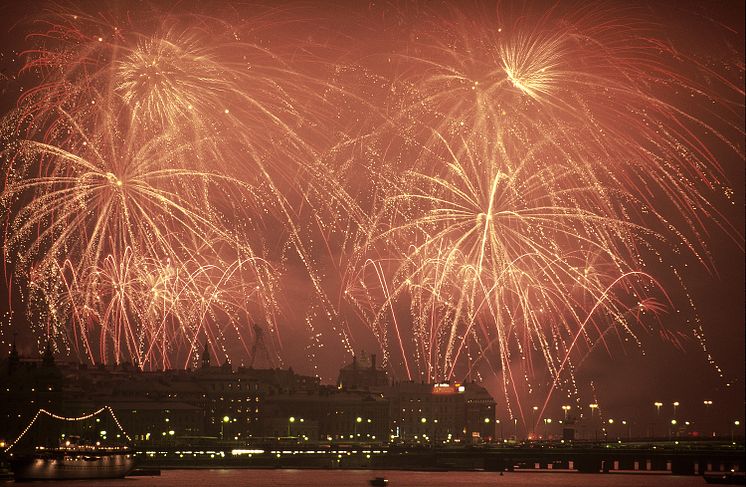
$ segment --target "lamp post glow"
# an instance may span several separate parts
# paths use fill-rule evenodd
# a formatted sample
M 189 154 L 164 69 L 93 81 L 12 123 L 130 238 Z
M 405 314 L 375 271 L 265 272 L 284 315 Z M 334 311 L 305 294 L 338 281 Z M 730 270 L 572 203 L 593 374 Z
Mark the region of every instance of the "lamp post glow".
M 626 426 L 627 434 L 627 440 L 630 441 L 631 441 L 631 422 L 629 423 L 625 420 L 623 420 L 621 421 L 622 425 Z
M 288 437 L 292 436 L 292 425 L 296 420 L 297 419 L 293 416 L 290 416 L 288 420 L 288 426 L 287 435 Z
M 655 430 L 656 422 L 660 421 L 660 410 L 663 404 L 662 402 L 658 401 L 654 402 L 654 404 L 656 408 L 657 419 L 652 424 L 652 430 L 651 435 L 654 439 L 655 437 Z
M 225 438 L 224 437 L 224 425 L 231 421 L 230 420 L 229 415 L 228 417 L 227 415 L 222 418 L 221 427 L 221 439 Z
M 564 413 L 564 421 L 567 422 L 568 417 L 568 413 L 571 408 L 571 406 L 569 405 L 564 405 L 563 404 L 562 409 Z
M 591 417 L 593 421 L 595 410 L 599 407 L 597 403 L 592 403 L 588 405 L 591 410 Z M 598 432 L 597 425 L 592 421 L 594 425 L 594 437 L 595 441 L 598 441 Z
M 427 418 L 423 417 L 421 417 L 420 420 L 420 422 L 424 429 L 424 426 L 427 422 Z M 423 442 L 426 435 L 424 431 L 423 430 L 422 436 L 423 438 Z
M 711 400 L 704 400 L 703 402 L 705 409 L 705 423 L 709 425 L 709 411 L 711 405 L 712 407 L 713 401 Z M 711 436 L 715 437 L 716 433 L 713 428 Z
M 535 415 L 538 410 L 538 406 L 533 406 L 532 409 L 532 418 L 530 427 L 529 438 L 531 438 L 536 435 L 535 434 L 534 430 L 535 426 Z
M 671 404 L 673 404 L 673 417 L 676 418 L 677 409 L 680 404 L 678 401 L 675 401 Z

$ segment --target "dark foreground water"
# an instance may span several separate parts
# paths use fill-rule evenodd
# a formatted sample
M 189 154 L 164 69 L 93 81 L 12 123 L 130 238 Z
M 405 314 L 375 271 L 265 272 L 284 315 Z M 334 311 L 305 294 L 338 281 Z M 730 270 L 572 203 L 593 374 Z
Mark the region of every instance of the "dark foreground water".
M 377 476 L 383 476 L 390 480 L 389 487 L 512 487 L 538 486 L 559 487 L 585 486 L 594 487 L 682 487 L 707 485 L 701 477 L 686 476 L 624 474 L 531 473 L 518 472 L 501 475 L 495 472 L 434 472 L 343 470 L 295 470 L 218 469 L 214 470 L 163 470 L 161 477 L 132 477 L 124 479 L 103 481 L 57 481 L 50 483 L 34 482 L 21 485 L 44 485 L 54 487 L 150 487 L 253 487 L 258 486 L 281 487 L 361 487 L 368 486 L 368 480 Z

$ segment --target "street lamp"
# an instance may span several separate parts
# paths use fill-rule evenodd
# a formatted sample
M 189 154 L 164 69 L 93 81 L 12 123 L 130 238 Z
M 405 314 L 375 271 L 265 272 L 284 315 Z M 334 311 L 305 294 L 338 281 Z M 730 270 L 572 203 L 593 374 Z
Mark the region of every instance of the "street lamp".
M 709 409 L 711 405 L 712 407 L 713 401 L 711 400 L 704 400 L 703 402 L 705 409 L 705 421 L 709 426 Z M 713 429 L 712 433 L 712 437 L 716 436 L 716 433 Z
M 538 410 L 538 406 L 533 406 L 532 409 L 532 419 L 531 424 L 530 426 L 531 430 L 529 433 L 529 438 L 533 437 L 535 432 L 534 433 L 535 423 L 535 415 Z
M 426 429 L 425 431 L 424 426 L 427 422 L 427 418 L 423 417 L 421 417 L 420 420 L 420 422 L 423 426 L 423 430 L 422 434 L 423 440 L 424 443 L 424 439 L 427 435 L 426 434 Z
M 288 420 L 288 425 L 287 436 L 290 437 L 292 436 L 292 432 L 291 428 L 292 424 L 296 421 L 296 418 L 294 416 L 290 416 Z
M 224 427 L 226 423 L 230 422 L 230 418 L 227 415 L 222 418 L 221 427 L 221 439 L 225 438 L 224 437 Z
M 673 404 L 673 417 L 676 418 L 677 409 L 680 404 L 678 401 L 675 401 L 671 404 Z
M 656 423 L 660 421 L 660 410 L 663 405 L 663 403 L 659 401 L 657 401 L 653 403 L 656 408 L 657 419 L 652 424 L 652 428 L 651 435 L 654 440 L 655 437 L 655 429 Z
M 569 405 L 564 405 L 563 404 L 562 409 L 564 413 L 564 421 L 567 422 L 568 417 L 568 413 L 571 408 L 571 406 Z
M 630 441 L 631 441 L 631 423 L 629 423 L 625 420 L 623 420 L 621 421 L 622 425 L 623 425 L 627 427 L 627 440 Z
M 595 411 L 599 407 L 597 403 L 592 403 L 588 405 L 591 410 L 591 417 L 593 420 Z M 598 431 L 597 426 L 594 421 L 592 421 L 594 429 L 594 435 L 595 441 L 598 441 Z

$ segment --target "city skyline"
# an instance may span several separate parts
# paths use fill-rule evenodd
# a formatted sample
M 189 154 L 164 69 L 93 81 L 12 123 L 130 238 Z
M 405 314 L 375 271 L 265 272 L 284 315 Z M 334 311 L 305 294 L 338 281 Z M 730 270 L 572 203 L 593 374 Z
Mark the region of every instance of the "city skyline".
M 656 400 L 611 414 L 606 404 L 598 402 L 581 405 L 566 404 L 540 414 L 538 406 L 532 407 L 530 419 L 508 418 L 481 384 L 466 382 L 431 384 L 391 380 L 373 356 L 356 356 L 339 370 L 337 381 L 329 384 L 291 370 L 235 367 L 228 363 L 214 364 L 207 353 L 198 368 L 186 370 L 144 371 L 131 364 L 89 367 L 84 364 L 57 361 L 49 349 L 39 358 L 23 357 L 14 352 L 7 360 L 2 360 L 4 436 L 0 442 L 13 449 L 21 439 L 42 441 L 52 424 L 26 436 L 39 417 L 82 422 L 108 409 L 125 438 L 143 448 L 181 444 L 195 438 L 230 441 L 234 447 L 293 439 L 301 444 L 360 442 L 382 444 L 437 445 L 444 448 L 475 444 L 519 444 L 526 441 L 573 442 L 729 441 L 743 438 L 742 419 L 725 416 L 716 401 L 705 400 L 700 404 Z M 86 428 L 109 429 L 89 422 Z M 28 404 L 35 404 L 40 410 L 29 410 Z

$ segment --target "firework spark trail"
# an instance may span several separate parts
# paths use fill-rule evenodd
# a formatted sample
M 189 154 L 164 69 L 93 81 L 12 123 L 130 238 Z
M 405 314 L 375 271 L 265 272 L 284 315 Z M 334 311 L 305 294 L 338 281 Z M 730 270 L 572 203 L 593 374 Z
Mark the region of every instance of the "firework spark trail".
M 235 326 L 244 326 L 253 313 L 249 305 L 255 298 L 254 294 L 262 288 L 256 281 L 253 289 L 251 275 L 245 275 L 244 269 L 256 270 L 259 266 L 255 263 L 239 260 L 228 263 L 210 264 L 194 259 L 172 265 L 169 260 L 159 261 L 144 258 L 128 248 L 119 262 L 110 253 L 101 267 L 84 273 L 85 281 L 79 282 L 73 269 L 69 268 L 60 271 L 66 285 L 74 319 L 71 326 L 73 334 L 80 334 L 87 355 L 94 363 L 99 355 L 106 356 L 106 346 L 114 347 L 113 356 L 118 363 L 124 357 L 132 357 L 144 367 L 171 367 L 180 354 L 184 358 L 185 366 L 191 363 L 190 356 L 198 346 L 196 339 L 203 335 L 211 336 L 213 345 L 223 332 L 221 322 Z M 98 353 L 94 353 L 87 341 L 91 333 L 87 328 L 100 324 Z M 73 336 L 72 342 L 75 347 L 79 341 Z
M 636 274 L 655 282 L 651 276 L 641 272 L 632 272 L 620 276 L 614 281 L 610 283 L 606 290 L 599 296 L 598 300 L 588 312 L 588 315 L 578 327 L 578 331 L 572 339 L 562 360 L 557 370 L 554 374 L 554 379 L 550 387 L 543 405 L 540 409 L 539 418 L 543 416 L 546 409 L 552 397 L 552 393 L 556 387 L 561 373 L 567 364 L 576 345 L 580 336 L 584 334 L 585 327 L 590 321 L 594 313 L 610 295 L 613 288 L 619 283 L 630 277 L 630 274 Z M 660 304 L 651 299 L 652 303 L 648 303 L 648 300 L 644 300 L 634 307 L 643 310 L 648 309 L 655 312 L 665 308 L 665 306 L 661 308 Z M 668 306 L 673 304 L 663 288 L 658 286 L 660 291 L 668 300 Z M 538 418 L 537 423 L 531 426 L 535 429 L 538 425 Z M 616 330 L 616 327 L 609 327 L 610 330 Z M 639 316 L 635 318 L 639 319 Z
M 720 167 L 708 146 L 696 137 L 698 133 L 720 134 L 700 118 L 667 101 L 670 92 L 679 90 L 704 99 L 704 87 L 688 80 L 671 67 L 672 50 L 649 36 L 651 27 L 640 23 L 595 13 L 582 12 L 573 18 L 528 17 L 497 29 L 488 23 L 473 26 L 478 32 L 465 32 L 456 26 L 471 25 L 462 19 L 449 29 L 437 30 L 431 39 L 434 47 L 429 57 L 407 58 L 415 67 L 419 61 L 427 67 L 426 76 L 415 81 L 413 109 L 420 110 L 416 103 L 423 103 L 433 108 L 436 133 L 478 137 L 498 135 L 498 140 L 511 140 L 512 144 L 527 145 L 548 137 L 556 150 L 575 165 L 585 165 L 590 174 L 598 178 L 599 190 L 618 185 L 626 192 L 633 192 L 649 207 L 658 200 L 651 195 L 648 180 L 657 181 L 656 189 L 677 206 L 688 226 L 699 228 L 701 224 L 691 208 L 711 208 L 693 183 L 703 183 L 710 188 L 720 186 Z M 610 170 L 604 171 L 598 163 L 608 164 Z M 728 122 L 742 133 L 732 119 Z
M 651 26 L 610 13 L 598 14 L 589 10 L 558 19 L 551 12 L 497 25 L 454 14 L 454 22 L 430 21 L 416 50 L 409 47 L 401 62 L 410 102 L 401 112 L 402 136 L 412 148 L 408 170 L 392 175 L 373 230 L 363 234 L 359 261 L 376 254 L 388 262 L 397 255 L 402 263 L 389 274 L 392 291 L 381 294 L 379 308 L 368 315 L 373 327 L 386 326 L 385 312 L 409 301 L 414 343 L 425 341 L 437 352 L 417 355 L 419 372 L 427 381 L 450 380 L 467 357 L 469 375 L 479 360 L 490 360 L 485 351 L 497 347 L 506 399 L 519 400 L 512 369 L 515 358 L 531 372 L 534 353 L 539 353 L 553 380 L 549 395 L 573 361 L 579 361 L 599 343 L 606 347 L 608 329 L 621 330 L 641 346 L 635 328 L 664 311 L 654 296 L 662 291 L 655 279 L 641 279 L 637 270 L 663 258 L 661 248 L 685 248 L 707 267 L 713 265 L 703 234 L 712 219 L 739 243 L 742 238 L 709 201 L 714 190 L 729 194 L 722 181 L 722 169 L 709 144 L 697 134 L 709 133 L 742 160 L 744 151 L 726 135 L 729 131 L 744 134 L 733 108 L 742 106 L 742 89 L 718 76 L 718 91 L 683 76 L 681 55 L 651 35 Z M 731 92 L 723 101 L 727 115 L 716 114 L 708 106 L 715 91 Z M 670 93 L 680 90 L 701 102 L 693 109 L 685 109 Z M 724 132 L 716 131 L 707 118 L 727 120 Z M 583 352 L 576 347 L 579 338 L 586 346 Z M 706 77 L 710 71 L 698 64 Z
M 403 250 L 410 260 L 423 255 L 426 264 L 405 270 L 404 285 L 397 292 L 417 281 L 413 275 L 425 275 L 431 284 L 418 286 L 437 294 L 439 289 L 471 282 L 472 289 L 463 291 L 468 294 L 487 288 L 496 289 L 503 280 L 536 279 L 528 269 L 511 270 L 510 266 L 497 265 L 510 255 L 537 256 L 526 267 L 541 263 L 533 274 L 544 276 L 555 274 L 552 284 L 561 289 L 570 276 L 579 282 L 578 271 L 568 264 L 576 262 L 562 255 L 560 244 L 575 249 L 581 244 L 590 247 L 590 252 L 605 252 L 614 259 L 620 251 L 611 245 L 620 233 L 643 229 L 629 223 L 590 212 L 592 207 L 578 208 L 562 204 L 561 198 L 580 197 L 589 198 L 590 188 L 570 186 L 576 177 L 564 167 L 539 169 L 518 167 L 510 178 L 499 170 L 495 154 L 474 155 L 466 152 L 463 161 L 456 159 L 449 163 L 447 176 L 443 177 L 411 172 L 400 187 L 410 189 L 409 193 L 392 196 L 389 202 L 407 223 L 393 223 L 391 228 L 377 237 L 380 241 L 398 240 L 391 235 L 412 231 L 410 237 L 421 230 L 426 237 L 411 250 L 407 239 Z M 585 226 L 602 236 L 591 239 L 573 226 Z M 483 174 L 483 165 L 493 163 L 493 176 Z M 410 218 L 419 207 L 430 207 L 419 218 Z M 499 199 L 495 191 L 503 179 L 505 186 Z M 582 250 L 566 250 L 566 255 L 588 253 Z M 561 276 L 552 268 L 565 266 Z M 484 281 L 489 273 L 492 285 L 486 285 Z M 526 290 L 526 284 L 518 284 L 516 290 Z M 542 231 L 552 237 L 540 239 Z M 454 291 L 451 296 L 458 302 L 458 293 Z M 568 239 L 569 243 L 562 243 L 557 237 Z M 537 289 L 547 287 L 536 281 Z M 495 274 L 500 268 L 506 277 Z M 451 339 L 456 331 L 451 328 Z
M 12 210 L 29 196 L 33 203 L 15 212 L 9 248 L 20 248 L 22 267 L 32 266 L 50 282 L 57 279 L 55 262 L 62 256 L 75 277 L 75 291 L 84 296 L 84 308 L 92 309 L 90 301 L 97 298 L 100 262 L 114 261 L 121 272 L 131 272 L 132 253 L 138 256 L 139 264 L 166 261 L 179 268 L 196 259 L 187 241 L 218 258 L 220 250 L 211 243 L 214 237 L 246 266 L 259 262 L 252 247 L 223 222 L 237 218 L 236 201 L 261 213 L 255 186 L 237 180 L 214 163 L 233 162 L 237 153 L 246 153 L 261 162 L 270 140 L 254 135 L 272 124 L 285 136 L 294 134 L 275 112 L 289 110 L 286 94 L 265 74 L 237 74 L 237 66 L 221 65 L 216 59 L 220 47 L 201 50 L 190 36 L 201 30 L 147 36 L 124 33 L 115 25 L 105 25 L 114 34 L 104 37 L 84 33 L 86 19 L 62 13 L 64 24 L 56 24 L 42 36 L 63 46 L 59 49 L 46 47 L 33 53 L 27 68 L 48 72 L 46 80 L 21 99 L 14 128 L 24 135 L 6 153 L 6 175 L 12 175 L 3 193 L 4 204 Z M 142 363 L 142 344 L 136 345 L 129 307 L 120 291 L 101 315 L 99 360 L 108 361 L 107 340 L 113 340 L 115 362 L 123 360 L 122 345 Z M 162 366 L 168 366 L 167 349 L 178 345 L 165 330 L 166 325 L 139 314 L 140 320 L 155 327 L 162 339 L 158 352 L 162 355 Z M 255 269 L 263 306 L 273 305 L 271 280 L 263 269 Z M 224 132 L 230 130 L 239 134 L 254 128 L 237 151 L 227 143 Z M 225 102 L 245 108 L 245 113 L 230 115 Z M 253 92 L 238 91 L 236 83 L 251 84 Z M 145 359 L 150 359 L 155 341 L 151 339 Z M 92 359 L 93 352 L 86 340 L 86 355 Z M 189 318 L 178 311 L 176 321 Z M 265 308 L 266 317 L 272 317 L 274 310 Z M 233 211 L 228 217 L 221 205 Z M 54 294 L 58 287 L 50 286 L 47 290 Z M 205 308 L 202 319 L 212 312 Z
M 557 387 L 576 392 L 573 372 L 595 348 L 613 349 L 612 337 L 643 346 L 642 334 L 658 328 L 675 343 L 679 332 L 665 332 L 660 316 L 675 307 L 658 282 L 680 282 L 689 301 L 684 279 L 666 255 L 687 253 L 711 271 L 714 265 L 704 237 L 716 225 L 740 245 L 743 237 L 719 212 L 718 199 L 733 197 L 717 155 L 725 151 L 743 160 L 743 87 L 698 59 L 686 57 L 634 8 L 514 9 L 500 3 L 495 12 L 477 15 L 469 7 L 389 6 L 400 23 L 380 29 L 380 52 L 353 57 L 355 39 L 311 28 L 293 10 L 259 9 L 237 21 L 236 12 L 201 15 L 139 7 L 126 14 L 96 14 L 56 7 L 40 16 L 22 72 L 35 81 L 3 123 L 5 258 L 29 290 L 29 314 L 39 317 L 39 330 L 90 361 L 136 360 L 150 369 L 191 365 L 205 337 L 214 354 L 227 356 L 233 338 L 241 354 L 249 353 L 253 322 L 266 321 L 273 348 L 281 350 L 287 335 L 279 327 L 285 266 L 299 266 L 310 297 L 305 319 L 316 347 L 330 339 L 348 354 L 369 331 L 377 339 L 389 371 L 414 379 L 437 381 L 499 373 L 508 408 L 512 399 L 524 419 L 519 385 L 547 371 L 552 377 L 544 407 Z M 694 325 L 694 334 L 704 347 L 702 330 Z
M 182 169 L 161 169 L 165 166 L 148 147 L 126 162 L 123 173 L 106 165 L 106 159 L 95 163 L 48 144 L 30 143 L 28 147 L 33 161 L 38 154 L 48 159 L 57 174 L 39 178 L 28 178 L 6 189 L 4 197 L 11 201 L 30 191 L 39 194 L 30 205 L 20 211 L 13 238 L 28 243 L 24 260 L 34 261 L 41 256 L 36 266 L 44 280 L 55 281 L 62 270 L 55 267 L 55 259 L 65 254 L 68 270 L 75 274 L 76 290 L 84 299 L 83 309 L 92 310 L 101 296 L 100 275 L 111 276 L 103 282 L 110 282 L 118 288 L 109 291 L 112 300 L 105 312 L 99 314 L 100 331 L 99 360 L 107 361 L 107 339 L 113 341 L 115 362 L 119 363 L 123 357 L 122 345 L 141 363 L 147 363 L 141 355 L 142 344 L 136 345 L 134 326 L 129 317 L 132 311 L 124 292 L 130 288 L 131 279 L 139 279 L 133 267 L 146 267 L 136 272 L 147 272 L 147 266 L 157 267 L 159 262 L 182 267 L 202 254 L 219 256 L 222 246 L 233 247 L 232 253 L 253 255 L 253 250 L 248 245 L 235 245 L 233 234 L 212 222 L 217 220 L 210 208 L 198 205 L 200 198 L 190 198 L 203 187 L 228 183 L 231 178 Z M 163 366 L 167 366 L 166 349 L 177 341 L 168 339 L 164 330 L 160 351 L 163 355 Z M 271 282 L 262 277 L 258 281 L 260 286 L 269 292 Z M 138 312 L 141 321 L 153 324 L 157 322 Z M 138 262 L 133 264 L 132 252 L 138 256 Z M 92 353 L 88 344 L 86 354 L 91 358 Z M 256 268 L 257 277 L 265 272 Z M 110 327 L 115 327 L 114 336 L 109 331 Z M 102 260 L 106 271 L 99 269 Z M 198 251 L 189 246 L 191 240 Z M 139 159 L 148 163 L 138 165 Z M 141 299 L 136 305 L 144 306 Z

